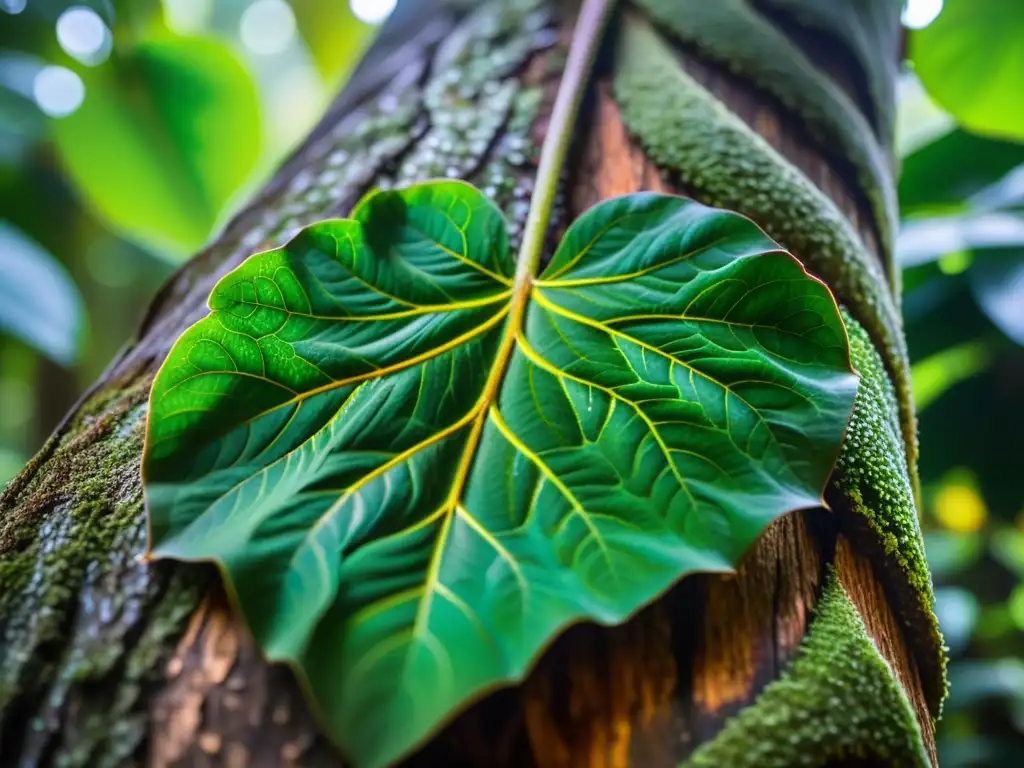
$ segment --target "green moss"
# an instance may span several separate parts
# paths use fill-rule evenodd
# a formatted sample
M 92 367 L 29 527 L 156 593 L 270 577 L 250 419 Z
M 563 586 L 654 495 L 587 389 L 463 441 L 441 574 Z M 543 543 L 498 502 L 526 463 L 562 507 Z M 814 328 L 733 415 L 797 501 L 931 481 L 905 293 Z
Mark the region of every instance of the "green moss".
M 767 686 L 754 703 L 730 720 L 714 739 L 698 748 L 684 765 L 688 768 L 788 768 L 792 767 L 815 768 L 840 760 L 876 760 L 895 768 L 930 766 L 915 716 L 902 688 L 867 634 L 863 622 L 833 570 L 829 576 L 808 633 L 797 656 L 780 678 Z
M 46 580 L 33 586 L 42 596 L 43 603 L 60 602 L 64 595 L 51 595 L 52 591 L 62 589 L 65 582 L 55 571 L 102 554 L 110 544 L 113 536 L 141 510 L 141 500 L 132 493 L 138 486 L 138 465 L 141 448 L 144 391 L 116 409 L 82 425 L 80 432 L 57 447 L 50 461 L 59 471 L 35 472 L 37 480 L 22 491 L 23 501 L 5 512 L 0 524 L 0 615 L 5 615 L 12 601 L 30 582 L 46 573 Z M 112 493 L 120 491 L 128 501 L 111 510 L 106 507 Z
M 169 582 L 136 558 L 144 551 L 146 535 L 139 467 L 149 380 L 144 378 L 123 389 L 113 384 L 91 400 L 60 439 L 0 500 L 0 696 L 0 722 L 29 719 L 20 755 L 25 764 L 36 762 L 44 752 L 51 763 L 69 766 L 125 764 L 146 734 L 146 714 L 138 703 L 161 658 L 199 601 L 204 575 L 194 571 L 174 575 Z M 70 723 L 63 721 L 69 711 L 76 712 Z
M 944 643 L 934 612 L 934 597 L 900 428 L 896 396 L 880 359 L 865 331 L 847 311 L 842 310 L 850 341 L 852 363 L 861 376 L 853 413 L 833 476 L 829 498 L 838 494 L 845 503 L 833 504 L 839 510 L 847 508 L 857 516 L 852 522 L 854 529 L 866 527 L 873 536 L 896 578 L 885 579 L 887 584 L 901 592 L 895 602 L 897 611 L 906 624 L 908 639 L 918 647 L 917 657 L 929 706 L 933 713 L 939 713 L 946 688 Z
M 705 56 L 755 84 L 774 97 L 801 120 L 823 149 L 852 164 L 861 193 L 871 206 L 891 277 L 897 273 L 892 260 L 893 238 L 898 219 L 894 184 L 889 161 L 866 118 L 848 95 L 826 74 L 817 68 L 794 43 L 750 7 L 748 0 L 637 0 L 657 24 L 664 27 L 685 44 L 692 46 Z
M 128 392 L 109 411 L 99 402 L 96 417 L 84 417 L 20 494 L 21 501 L 15 506 L 4 505 L 0 525 L 0 616 L 4 621 L 4 644 L 8 651 L 0 661 L 0 709 L 19 690 L 20 682 L 37 674 L 40 661 L 32 656 L 36 648 L 60 639 L 86 577 L 87 564 L 108 556 L 127 527 L 141 518 L 142 508 L 139 468 L 146 389 L 145 385 Z
M 864 325 L 883 354 L 899 396 L 903 428 L 911 468 L 916 466 L 916 425 L 911 396 L 909 368 L 899 312 L 885 286 L 881 265 L 867 251 L 852 225 L 832 201 L 803 174 L 685 72 L 669 46 L 645 21 L 629 16 L 621 26 L 613 89 L 625 122 L 655 162 L 675 174 L 694 195 L 706 203 L 736 210 L 749 216 L 824 279 Z

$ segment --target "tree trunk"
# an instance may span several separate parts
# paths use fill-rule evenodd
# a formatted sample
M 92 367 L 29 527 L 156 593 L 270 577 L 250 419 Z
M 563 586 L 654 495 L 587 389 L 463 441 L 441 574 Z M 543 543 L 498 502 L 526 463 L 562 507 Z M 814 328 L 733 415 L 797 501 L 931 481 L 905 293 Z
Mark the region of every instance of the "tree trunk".
M 465 178 L 484 189 L 507 212 L 516 238 L 525 218 L 539 148 L 576 14 L 572 3 L 555 0 L 482 0 L 478 3 L 405 0 L 321 124 L 255 200 L 161 290 L 131 343 L 0 499 L 0 765 L 337 765 L 341 760 L 317 731 L 289 671 L 265 663 L 228 605 L 215 572 L 207 567 L 141 560 L 146 537 L 139 468 L 148 390 L 156 370 L 178 334 L 205 313 L 205 299 L 216 279 L 252 252 L 280 243 L 301 226 L 346 212 L 367 189 L 441 176 Z M 643 189 L 678 192 L 745 211 L 826 280 L 879 347 L 897 391 L 901 391 L 899 344 L 875 329 L 873 303 L 857 293 L 858 280 L 879 282 L 889 249 L 892 186 L 887 158 L 880 175 L 870 158 L 888 155 L 900 2 L 869 0 L 859 10 L 831 9 L 813 0 L 639 0 L 616 10 L 584 108 L 551 237 L 557 238 L 571 219 L 602 198 Z M 832 508 L 793 513 L 772 525 L 733 575 L 692 576 L 618 629 L 576 625 L 556 641 L 523 685 L 494 693 L 459 716 L 410 762 L 414 764 L 512 766 L 666 766 L 717 763 L 709 746 L 760 705 L 770 710 L 740 738 L 757 764 L 915 763 L 859 731 L 841 685 L 821 703 L 798 699 L 783 706 L 768 695 L 799 660 L 813 655 L 807 636 L 826 582 L 856 609 L 856 629 L 866 632 L 910 715 L 898 729 L 934 762 L 933 720 L 941 698 L 943 661 L 905 589 L 901 561 L 835 488 L 828 497 Z M 623 56 L 636 56 L 622 30 L 641 26 L 671 50 L 674 64 L 717 99 L 727 120 L 740 120 L 763 139 L 745 151 L 733 202 L 697 171 L 691 155 L 672 156 L 672 143 L 708 127 L 679 121 L 663 136 L 630 119 L 643 79 L 623 79 Z M 829 270 L 830 246 L 808 234 L 786 186 L 769 179 L 755 195 L 761 153 L 776 158 L 834 208 L 872 261 L 853 276 Z M 808 87 L 785 90 L 778 44 L 788 57 L 858 116 L 853 138 L 834 132 L 840 122 Z M 767 744 L 774 721 L 798 751 Z M 913 467 L 912 430 L 905 447 Z M 869 141 L 867 164 L 856 154 Z

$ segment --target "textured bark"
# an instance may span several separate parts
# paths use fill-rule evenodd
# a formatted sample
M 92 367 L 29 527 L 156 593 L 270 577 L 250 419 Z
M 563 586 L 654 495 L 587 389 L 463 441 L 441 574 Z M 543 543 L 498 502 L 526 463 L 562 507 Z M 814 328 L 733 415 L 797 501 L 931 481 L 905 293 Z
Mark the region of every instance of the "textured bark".
M 514 223 L 522 224 L 547 110 L 557 81 L 574 12 L 560 2 L 517 2 L 535 8 L 501 26 L 499 8 L 518 1 L 480 3 L 474 12 L 409 0 L 399 11 L 324 121 L 253 202 L 159 293 L 133 341 L 0 499 L 0 763 L 6 765 L 337 765 L 341 760 L 318 732 L 288 671 L 266 664 L 235 617 L 211 568 L 138 560 L 145 547 L 145 524 L 138 473 L 146 395 L 154 373 L 179 332 L 204 314 L 206 296 L 217 278 L 254 250 L 285 238 L 295 227 L 347 211 L 365 190 L 382 184 L 446 174 L 468 178 L 496 197 Z M 673 766 L 706 740 L 780 674 L 804 637 L 828 565 L 833 563 L 877 645 L 908 693 L 930 752 L 934 741 L 922 680 L 873 560 L 866 558 L 825 509 L 787 515 L 769 529 L 732 576 L 693 576 L 618 629 L 577 625 L 555 641 L 523 686 L 496 692 L 458 717 L 411 762 L 415 764 L 511 766 Z M 684 192 L 658 171 L 624 127 L 606 75 L 599 70 L 584 114 L 552 237 L 574 216 L 601 198 L 642 189 Z M 811 140 L 796 120 L 765 95 L 687 53 L 702 82 L 829 195 L 876 250 L 878 240 L 867 206 L 841 163 Z M 473 66 L 494 71 L 477 89 L 458 90 Z M 444 126 L 454 118 L 465 143 L 447 148 Z M 478 46 L 465 65 L 452 52 L 467 36 Z M 478 31 L 488 13 L 495 21 L 494 31 Z

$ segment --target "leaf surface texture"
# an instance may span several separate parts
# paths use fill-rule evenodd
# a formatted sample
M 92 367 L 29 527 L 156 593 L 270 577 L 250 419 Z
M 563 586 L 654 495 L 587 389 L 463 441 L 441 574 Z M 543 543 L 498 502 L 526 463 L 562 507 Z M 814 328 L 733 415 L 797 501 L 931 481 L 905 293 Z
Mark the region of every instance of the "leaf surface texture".
M 501 213 L 481 192 L 461 182 L 435 182 L 367 196 L 347 219 L 314 224 L 280 249 L 255 255 L 220 281 L 210 299 L 211 314 L 180 337 L 153 386 L 144 467 L 154 555 L 219 563 L 253 634 L 269 658 L 288 661 L 298 670 L 328 731 L 358 766 L 384 766 L 406 753 L 473 698 L 524 676 L 534 659 L 563 627 L 582 620 L 618 624 L 690 571 L 727 571 L 770 522 L 788 511 L 818 505 L 847 423 L 856 387 L 845 331 L 830 291 L 744 217 L 668 195 L 637 194 L 602 202 L 574 222 L 542 275 L 517 274 Z

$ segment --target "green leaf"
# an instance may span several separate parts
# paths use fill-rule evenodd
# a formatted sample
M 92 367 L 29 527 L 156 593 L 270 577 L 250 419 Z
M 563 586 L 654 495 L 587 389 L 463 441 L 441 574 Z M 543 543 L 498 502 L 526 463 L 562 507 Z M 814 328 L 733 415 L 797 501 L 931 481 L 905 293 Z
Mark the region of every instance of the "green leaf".
M 12 334 L 59 364 L 70 365 L 77 359 L 85 320 L 81 295 L 68 272 L 56 258 L 22 232 L 6 222 L 0 220 L 0 265 L 3 275 L 0 285 L 0 331 Z
M 944 136 L 955 129 L 956 122 L 952 116 L 938 106 L 925 90 L 914 72 L 910 70 L 900 75 L 899 82 L 895 135 L 896 154 L 901 157 L 906 156 Z
M 1024 68 L 1024 4 L 1016 0 L 945 0 L 942 11 L 932 24 L 913 33 L 910 38 L 910 54 L 917 74 L 931 97 L 969 130 L 1002 138 L 1024 141 L 1024 92 L 1018 84 Z
M 948 347 L 930 356 L 915 362 L 912 367 L 913 388 L 915 405 L 918 413 L 923 412 L 953 386 L 987 369 L 991 364 L 993 355 L 989 345 L 979 339 Z
M 996 181 L 975 193 L 967 202 L 976 209 L 999 210 L 1011 209 L 1024 203 L 1024 163 L 1012 169 Z
M 292 0 L 291 4 L 296 17 L 297 25 L 322 77 L 329 83 L 339 83 L 358 61 L 362 50 L 372 37 L 374 31 L 372 27 L 359 21 L 352 12 L 348 2 L 324 3 L 319 0 Z
M 921 147 L 903 159 L 899 184 L 900 209 L 903 215 L 929 212 L 936 210 L 962 210 L 968 199 L 993 184 L 1024 162 L 1024 144 L 990 139 L 974 135 L 961 130 L 954 130 Z
M 114 228 L 145 245 L 176 255 L 186 255 L 203 245 L 222 216 L 227 203 L 253 170 L 261 149 L 259 104 L 253 80 L 236 56 L 222 43 L 208 38 L 169 37 L 142 42 L 103 65 L 81 73 L 87 91 L 82 105 L 74 114 L 53 123 L 56 146 L 68 175 L 90 206 Z
M 620 622 L 688 572 L 728 570 L 771 521 L 794 509 L 818 506 L 850 413 L 856 386 L 844 329 L 831 293 L 746 218 L 669 195 L 637 194 L 602 202 L 575 221 L 540 278 L 514 268 L 504 221 L 495 205 L 468 184 L 445 181 L 371 194 L 345 219 L 314 224 L 281 249 L 258 254 L 221 280 L 209 299 L 212 313 L 181 336 L 154 383 L 143 467 L 155 556 L 219 562 L 254 635 L 269 658 L 294 664 L 330 733 L 357 766 L 384 766 L 406 753 L 475 697 L 523 677 L 552 636 L 574 621 Z

